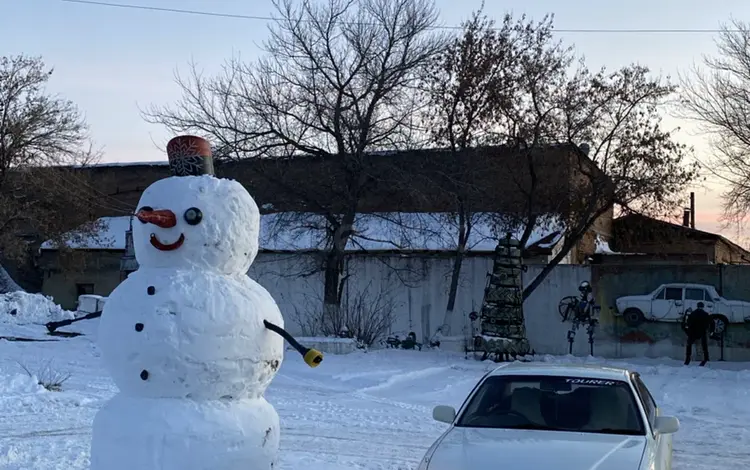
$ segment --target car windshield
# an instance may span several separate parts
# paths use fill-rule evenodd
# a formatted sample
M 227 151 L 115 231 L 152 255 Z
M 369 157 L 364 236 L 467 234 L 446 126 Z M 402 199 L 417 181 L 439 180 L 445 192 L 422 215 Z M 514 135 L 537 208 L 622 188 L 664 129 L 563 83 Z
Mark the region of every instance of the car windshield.
M 631 389 L 625 381 L 559 376 L 509 376 L 489 376 L 480 386 L 467 404 L 456 425 L 460 427 L 484 428 L 529 429 L 631 435 L 645 435 L 645 429 Z

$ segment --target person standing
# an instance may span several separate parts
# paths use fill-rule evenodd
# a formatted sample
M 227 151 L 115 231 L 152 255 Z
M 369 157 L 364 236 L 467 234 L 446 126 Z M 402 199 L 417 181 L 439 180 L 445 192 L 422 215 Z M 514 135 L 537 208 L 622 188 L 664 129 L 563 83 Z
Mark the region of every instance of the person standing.
M 684 365 L 689 365 L 691 358 L 693 345 L 700 339 L 703 355 L 703 359 L 699 365 L 704 367 L 709 359 L 708 344 L 708 333 L 710 325 L 710 315 L 705 311 L 703 302 L 698 302 L 697 307 L 688 317 L 686 321 L 686 328 L 687 340 Z

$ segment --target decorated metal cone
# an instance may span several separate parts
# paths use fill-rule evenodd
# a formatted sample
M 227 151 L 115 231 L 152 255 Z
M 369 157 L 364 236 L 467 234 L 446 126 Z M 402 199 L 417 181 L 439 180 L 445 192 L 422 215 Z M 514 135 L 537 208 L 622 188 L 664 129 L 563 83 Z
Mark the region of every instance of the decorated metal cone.
M 167 145 L 167 151 L 170 169 L 174 176 L 189 176 L 214 175 L 214 168 L 210 143 L 201 137 L 186 135 L 176 137 L 170 140 Z

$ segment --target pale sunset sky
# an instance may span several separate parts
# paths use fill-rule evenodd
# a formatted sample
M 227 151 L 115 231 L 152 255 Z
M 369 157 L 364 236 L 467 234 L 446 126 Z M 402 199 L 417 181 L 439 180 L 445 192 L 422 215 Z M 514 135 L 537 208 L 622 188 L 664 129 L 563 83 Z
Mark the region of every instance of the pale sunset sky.
M 69 3 L 58 0 L 0 0 L 0 54 L 41 55 L 55 70 L 49 84 L 49 90 L 75 102 L 86 116 L 95 144 L 104 150 L 104 162 L 165 160 L 163 148 L 170 135 L 161 127 L 143 122 L 139 110 L 151 104 L 169 104 L 181 97 L 173 78 L 176 70 L 186 72 L 188 61 L 193 60 L 208 74 L 216 72 L 224 60 L 238 53 L 248 60 L 260 53 L 259 45 L 267 35 L 267 21 L 203 16 Z M 742 0 L 631 0 L 624 2 L 594 0 L 486 0 L 485 11 L 499 20 L 506 11 L 538 18 L 554 12 L 556 29 L 691 29 L 714 30 L 732 17 L 744 20 L 750 19 L 750 2 Z M 589 67 L 614 69 L 635 62 L 648 66 L 655 73 L 677 77 L 678 72 L 684 73 L 705 54 L 715 53 L 715 33 L 559 32 L 558 37 L 584 55 Z M 271 0 L 110 0 L 114 3 L 257 16 L 272 16 Z M 721 183 L 710 182 L 706 187 L 695 187 L 697 203 L 696 228 L 719 232 Z M 457 25 L 481 5 L 481 0 L 437 0 L 443 25 Z M 697 134 L 694 124 L 667 119 L 668 127 L 683 127 L 678 139 L 694 147 L 698 156 L 705 156 L 709 151 L 705 138 Z M 739 241 L 735 230 L 724 230 L 724 235 Z

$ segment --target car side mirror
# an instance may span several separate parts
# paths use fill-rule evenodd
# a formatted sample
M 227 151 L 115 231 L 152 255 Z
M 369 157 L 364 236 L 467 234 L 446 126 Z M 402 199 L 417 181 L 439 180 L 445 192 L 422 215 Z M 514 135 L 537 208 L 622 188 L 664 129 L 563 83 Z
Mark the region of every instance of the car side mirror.
M 439 422 L 447 423 L 448 424 L 452 424 L 455 419 L 456 415 L 456 411 L 452 406 L 438 405 L 433 410 L 433 419 Z
M 659 416 L 655 418 L 654 431 L 659 434 L 671 434 L 676 433 L 679 429 L 680 425 L 679 421 L 676 417 L 670 416 Z

